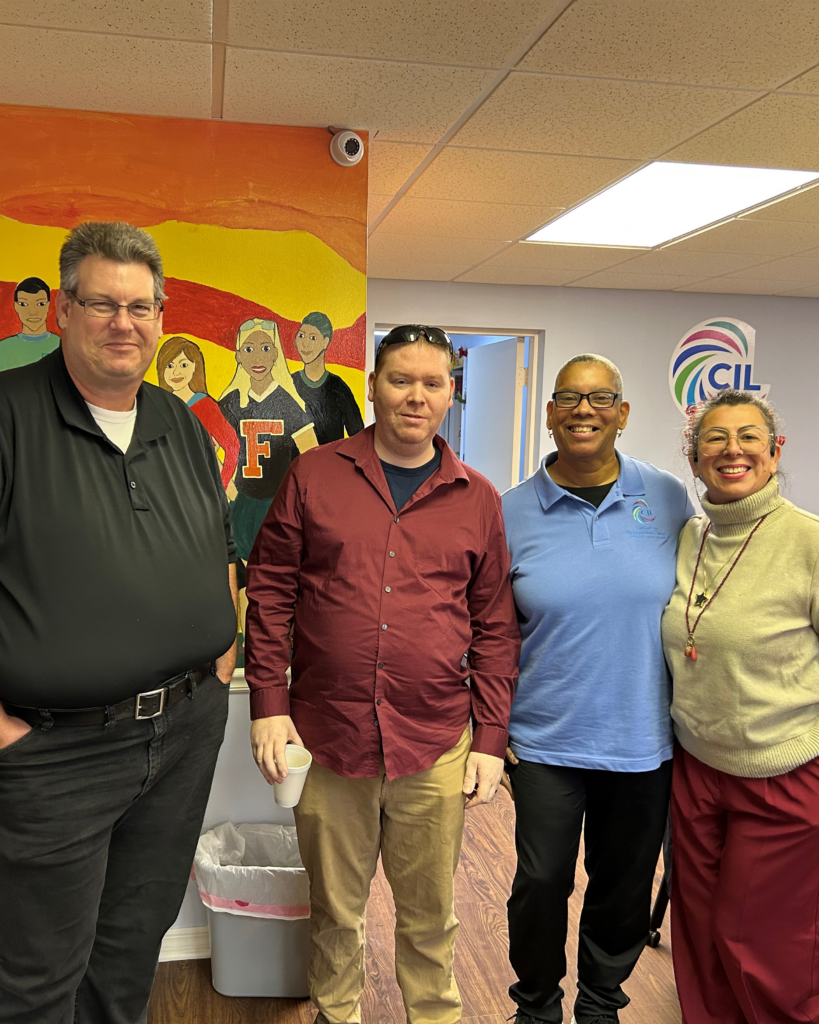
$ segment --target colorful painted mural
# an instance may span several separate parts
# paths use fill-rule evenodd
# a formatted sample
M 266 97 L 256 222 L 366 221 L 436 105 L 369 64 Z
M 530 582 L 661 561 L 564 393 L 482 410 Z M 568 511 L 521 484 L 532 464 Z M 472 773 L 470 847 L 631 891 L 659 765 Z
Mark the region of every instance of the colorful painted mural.
M 326 130 L 0 106 L 0 136 L 13 142 L 0 157 L 0 370 L 37 360 L 60 344 L 50 298 L 58 283 L 58 251 L 68 229 L 85 220 L 125 220 L 151 232 L 164 259 L 167 298 L 160 349 L 146 379 L 183 399 L 209 432 L 222 466 L 222 479 L 232 506 L 239 553 L 246 559 L 261 520 L 292 458 L 311 447 L 361 430 L 365 385 L 367 162 L 343 169 L 331 160 Z

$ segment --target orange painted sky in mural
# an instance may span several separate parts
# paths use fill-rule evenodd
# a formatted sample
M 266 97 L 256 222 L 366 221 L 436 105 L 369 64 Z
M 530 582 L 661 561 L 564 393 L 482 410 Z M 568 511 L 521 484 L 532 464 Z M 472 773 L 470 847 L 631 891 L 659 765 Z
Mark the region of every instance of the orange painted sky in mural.
M 172 220 L 269 230 L 304 230 L 313 233 L 363 274 L 366 270 L 366 204 L 356 200 L 366 193 L 366 158 L 353 168 L 341 168 L 331 160 L 327 130 L 9 106 L 0 105 L 0 134 L 16 157 L 0 164 L 0 213 L 21 222 L 70 228 L 87 219 L 127 219 L 141 227 Z M 98 135 L 116 127 L 119 145 L 100 148 Z M 37 161 L 39 179 L 50 182 L 47 188 L 31 187 L 30 161 Z M 220 165 L 213 167 L 213 141 L 219 141 Z M 349 213 L 361 205 L 358 217 Z M 235 183 L 246 183 L 240 193 Z

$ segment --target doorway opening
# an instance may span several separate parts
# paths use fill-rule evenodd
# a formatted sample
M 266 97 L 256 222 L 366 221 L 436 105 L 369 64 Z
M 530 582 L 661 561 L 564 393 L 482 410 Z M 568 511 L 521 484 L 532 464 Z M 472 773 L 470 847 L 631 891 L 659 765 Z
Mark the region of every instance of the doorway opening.
M 542 358 L 543 342 L 541 332 L 482 330 L 444 326 L 452 339 L 456 355 L 452 373 L 455 380 L 455 400 L 438 431 L 460 458 L 483 474 L 502 492 L 533 473 L 538 465 L 541 422 Z M 377 324 L 374 331 L 376 347 L 392 325 Z

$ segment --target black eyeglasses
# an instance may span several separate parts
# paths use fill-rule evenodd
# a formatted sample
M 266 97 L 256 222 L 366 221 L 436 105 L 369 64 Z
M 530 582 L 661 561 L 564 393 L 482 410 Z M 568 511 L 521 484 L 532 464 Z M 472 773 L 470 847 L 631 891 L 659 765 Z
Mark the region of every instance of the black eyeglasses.
M 564 409 L 572 409 L 577 407 L 585 397 L 590 406 L 597 409 L 611 408 L 621 394 L 607 391 L 597 391 L 585 394 L 571 391 L 558 391 L 551 395 L 556 407 Z
M 162 302 L 137 302 L 129 304 L 118 304 L 108 300 L 81 300 L 74 292 L 67 292 L 77 304 L 81 306 L 86 314 L 91 317 L 113 319 L 121 308 L 127 309 L 129 315 L 132 320 L 144 321 L 149 320 L 157 320 L 164 308 Z
M 428 343 L 446 350 L 451 362 L 454 358 L 454 349 L 451 341 L 446 332 L 438 328 L 419 325 L 404 325 L 393 328 L 381 341 L 376 351 L 375 362 L 376 368 L 385 349 L 393 345 L 409 344 L 417 342 L 421 338 L 425 339 Z

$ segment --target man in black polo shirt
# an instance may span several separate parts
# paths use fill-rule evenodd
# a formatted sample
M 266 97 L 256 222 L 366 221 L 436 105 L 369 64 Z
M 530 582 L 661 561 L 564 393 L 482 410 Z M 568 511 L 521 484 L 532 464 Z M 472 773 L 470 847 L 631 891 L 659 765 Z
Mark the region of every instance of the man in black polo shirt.
M 162 331 L 162 261 L 150 235 L 129 225 L 89 223 L 72 230 L 60 253 L 61 289 L 55 302 L 62 347 L 37 363 L 0 374 L 0 909 L 0 1023 L 10 1024 L 136 1024 L 143 1023 L 163 933 L 172 925 L 183 897 L 224 728 L 236 633 L 234 548 L 219 470 L 208 435 L 182 402 L 142 380 Z

